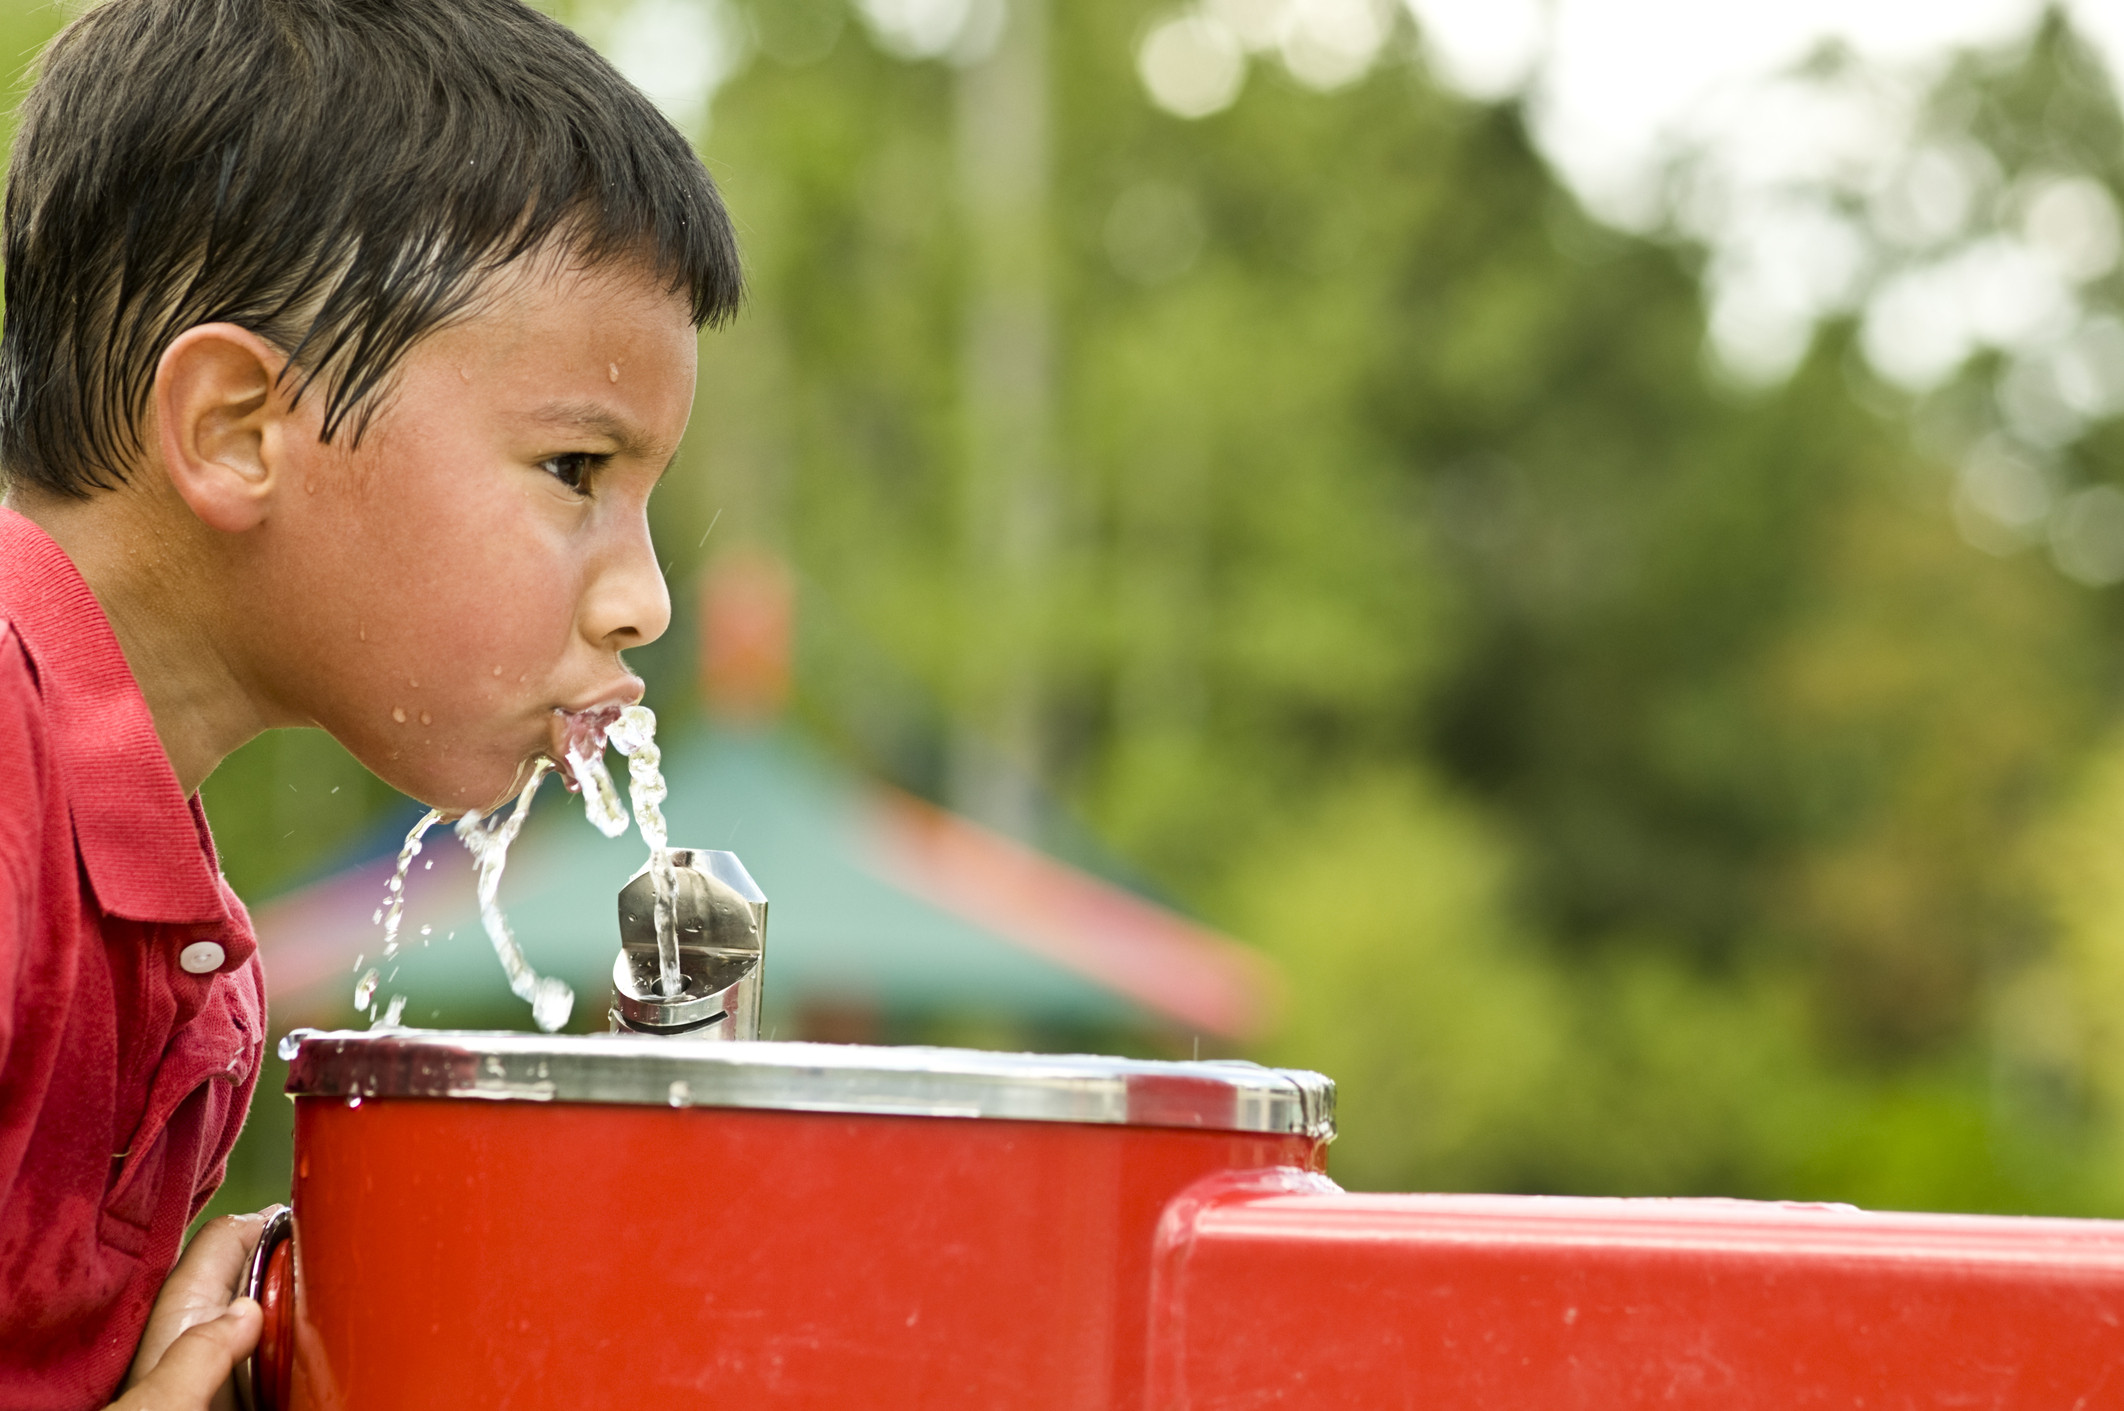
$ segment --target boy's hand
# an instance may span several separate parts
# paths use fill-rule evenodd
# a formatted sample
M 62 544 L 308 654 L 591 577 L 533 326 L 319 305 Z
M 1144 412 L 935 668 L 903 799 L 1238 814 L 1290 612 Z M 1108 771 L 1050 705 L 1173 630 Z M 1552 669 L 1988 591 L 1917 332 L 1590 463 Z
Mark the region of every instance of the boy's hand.
M 152 1309 L 122 1395 L 111 1411 L 231 1411 L 234 1406 L 233 1367 L 255 1349 L 263 1319 L 257 1303 L 236 1293 L 265 1225 L 264 1214 L 221 1217 L 209 1223 L 194 1237 L 163 1286 Z

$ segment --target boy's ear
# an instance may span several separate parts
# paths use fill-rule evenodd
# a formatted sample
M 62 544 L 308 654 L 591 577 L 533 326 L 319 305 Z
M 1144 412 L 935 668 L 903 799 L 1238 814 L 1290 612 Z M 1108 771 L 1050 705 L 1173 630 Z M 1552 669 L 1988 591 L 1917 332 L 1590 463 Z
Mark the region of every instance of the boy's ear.
M 280 475 L 284 404 L 276 394 L 276 380 L 287 359 L 257 335 L 232 324 L 216 323 L 189 328 L 169 345 L 159 362 L 152 391 L 155 433 L 163 467 L 174 489 L 203 523 L 222 532 L 240 533 L 264 522 Z

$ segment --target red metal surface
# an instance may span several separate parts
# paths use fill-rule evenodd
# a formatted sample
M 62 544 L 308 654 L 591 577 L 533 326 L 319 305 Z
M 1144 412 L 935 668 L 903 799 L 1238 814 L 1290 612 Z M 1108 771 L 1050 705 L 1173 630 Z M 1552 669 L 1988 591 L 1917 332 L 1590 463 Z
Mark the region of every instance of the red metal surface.
M 259 1342 L 255 1353 L 253 1390 L 257 1411 L 282 1411 L 289 1404 L 290 1380 L 293 1364 L 293 1240 L 283 1240 L 268 1257 L 258 1297 L 263 1317 Z
M 1744 1202 L 1347 1195 L 1320 1181 L 1273 1176 L 1213 1182 L 1178 1201 L 1158 1234 L 1150 1406 L 1158 1408 L 1422 1408 L 1426 1411 L 1618 1411 L 1622 1408 L 1795 1411 L 1799 1408 L 1966 1408 L 2080 1411 L 2124 1406 L 2124 1223 L 1906 1215 Z
M 1055 1123 L 457 1100 L 299 1100 L 296 1136 L 296 1348 L 291 1407 L 320 1411 L 633 1408 L 712 1404 L 756 1408 L 1018 1408 L 1055 1411 L 1141 1404 L 1153 1232 L 1170 1197 L 1212 1172 L 1320 1164 L 1320 1145 L 1304 1138 Z
M 1349 1195 L 1324 1180 L 1314 1142 L 1194 1131 L 1005 1121 L 456 1100 L 303 1098 L 297 1116 L 294 1408 L 341 1411 L 727 1406 L 1006 1411 L 1421 1411 L 1882 1408 L 2084 1411 L 2124 1405 L 2124 1223 L 1899 1215 L 1735 1202 Z

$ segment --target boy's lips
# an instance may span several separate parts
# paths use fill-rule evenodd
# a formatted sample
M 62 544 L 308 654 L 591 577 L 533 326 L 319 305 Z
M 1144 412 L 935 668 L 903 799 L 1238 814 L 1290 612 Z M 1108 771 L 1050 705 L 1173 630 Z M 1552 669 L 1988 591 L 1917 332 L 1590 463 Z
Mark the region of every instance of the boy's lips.
M 617 719 L 624 708 L 639 702 L 645 688 L 639 678 L 630 677 L 623 685 L 604 691 L 582 705 L 555 707 L 549 718 L 549 755 L 557 762 L 563 761 L 571 754 L 591 755 L 602 751 L 605 732 Z

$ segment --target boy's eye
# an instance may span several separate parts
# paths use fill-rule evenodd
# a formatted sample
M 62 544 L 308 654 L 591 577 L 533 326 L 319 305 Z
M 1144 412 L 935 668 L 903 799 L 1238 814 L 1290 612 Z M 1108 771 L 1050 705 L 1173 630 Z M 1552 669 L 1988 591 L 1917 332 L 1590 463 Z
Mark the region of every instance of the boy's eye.
M 592 453 L 576 452 L 553 456 L 541 461 L 539 466 L 571 489 L 580 492 L 586 489 L 587 483 L 604 457 Z

